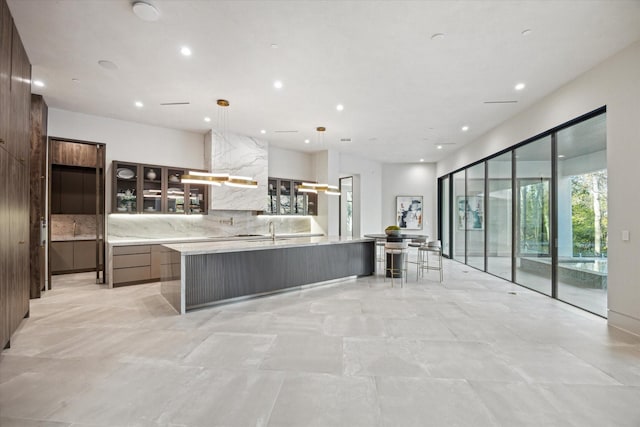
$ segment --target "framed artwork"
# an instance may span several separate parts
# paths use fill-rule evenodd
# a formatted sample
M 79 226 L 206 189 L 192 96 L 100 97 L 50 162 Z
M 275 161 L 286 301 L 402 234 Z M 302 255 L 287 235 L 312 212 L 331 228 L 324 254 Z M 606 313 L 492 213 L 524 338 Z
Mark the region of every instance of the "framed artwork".
M 396 223 L 402 230 L 418 230 L 423 228 L 423 196 L 396 196 L 396 212 L 397 219 Z
M 484 203 L 483 196 L 457 196 L 457 230 L 484 230 Z

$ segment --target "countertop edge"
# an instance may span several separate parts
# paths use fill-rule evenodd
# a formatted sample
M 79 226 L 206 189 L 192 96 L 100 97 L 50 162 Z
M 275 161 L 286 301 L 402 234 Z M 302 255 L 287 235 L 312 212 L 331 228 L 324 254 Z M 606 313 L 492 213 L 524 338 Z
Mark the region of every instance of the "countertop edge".
M 196 243 L 219 242 L 248 241 L 265 241 L 271 238 L 269 235 L 260 235 L 258 236 L 247 236 L 193 237 L 159 238 L 150 238 L 114 240 L 111 239 L 107 241 L 107 245 L 114 246 L 146 245 L 149 244 L 181 244 Z M 322 233 L 288 233 L 286 234 L 276 234 L 276 238 L 288 239 L 295 238 L 323 237 Z
M 164 244 L 163 246 L 181 253 L 186 256 L 193 255 L 211 254 L 241 252 L 275 249 L 280 249 L 311 246 L 370 242 L 374 242 L 375 239 L 365 237 L 359 238 L 342 238 L 334 236 L 306 237 L 289 238 L 273 242 L 268 239 L 264 240 L 255 240 L 247 242 L 238 241 L 216 242 L 210 242 L 213 246 L 216 243 L 228 244 L 218 247 L 214 247 L 199 248 L 195 246 L 205 242 L 182 243 L 172 244 Z

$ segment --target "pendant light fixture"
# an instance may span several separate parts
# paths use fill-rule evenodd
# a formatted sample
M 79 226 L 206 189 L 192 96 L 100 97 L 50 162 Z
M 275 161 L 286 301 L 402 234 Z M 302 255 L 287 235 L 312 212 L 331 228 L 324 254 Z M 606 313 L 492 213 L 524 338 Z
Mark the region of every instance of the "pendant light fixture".
M 189 171 L 188 175 L 182 175 L 181 183 L 190 183 L 207 184 L 216 186 L 227 185 L 225 186 L 244 188 L 258 188 L 258 182 L 251 177 L 231 175 L 227 173 L 223 173 L 213 172 L 209 173 L 193 171 Z M 227 112 L 226 108 L 230 105 L 229 101 L 224 99 L 218 99 L 216 102 L 219 107 L 218 112 L 218 127 L 221 131 L 221 140 L 223 144 L 227 144 Z
M 298 185 L 297 191 L 317 194 L 319 192 L 323 192 L 328 195 L 334 195 L 339 196 L 340 194 L 339 187 L 332 185 L 326 184 L 312 183 L 308 183 L 304 182 L 300 185 Z M 326 131 L 326 127 L 320 126 L 316 128 L 317 134 L 317 140 L 320 146 L 324 144 L 324 132 Z

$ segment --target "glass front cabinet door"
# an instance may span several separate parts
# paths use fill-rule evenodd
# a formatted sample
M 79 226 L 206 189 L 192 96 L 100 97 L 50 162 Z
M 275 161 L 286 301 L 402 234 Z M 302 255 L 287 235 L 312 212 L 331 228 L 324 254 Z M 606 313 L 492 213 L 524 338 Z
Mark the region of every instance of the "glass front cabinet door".
M 138 210 L 137 202 L 138 192 L 138 187 L 139 165 L 130 163 L 114 162 L 113 167 L 114 183 L 113 188 L 113 192 L 115 196 L 113 202 L 112 211 L 120 213 L 136 213 Z
M 317 215 L 317 194 L 303 192 L 297 191 L 303 181 L 287 179 L 269 178 L 268 183 L 268 191 L 265 210 L 265 214 L 272 215 Z
M 113 161 L 113 188 L 112 213 L 177 214 L 207 214 L 207 206 L 208 186 L 203 184 L 185 184 L 181 182 L 182 175 L 186 173 L 185 169 L 164 166 L 139 164 L 126 162 Z

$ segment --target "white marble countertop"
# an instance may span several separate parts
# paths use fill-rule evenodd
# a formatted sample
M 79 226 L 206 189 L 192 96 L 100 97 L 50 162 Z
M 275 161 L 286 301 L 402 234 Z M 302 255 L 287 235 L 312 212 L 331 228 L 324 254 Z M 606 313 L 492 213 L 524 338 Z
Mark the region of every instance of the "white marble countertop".
M 346 243 L 374 241 L 376 239 L 366 238 L 360 238 L 333 236 L 317 236 L 313 237 L 277 237 L 274 242 L 269 238 L 256 238 L 236 239 L 229 241 L 222 241 L 200 242 L 172 244 L 166 244 L 163 246 L 177 251 L 184 255 L 192 255 L 237 252 L 259 250 L 264 250 L 278 248 L 286 248 L 308 246 L 340 244 Z
M 151 238 L 118 238 L 110 237 L 108 241 L 108 245 L 115 246 L 137 245 L 154 244 L 195 243 L 217 242 L 270 240 L 270 235 L 260 235 L 212 236 L 192 237 L 186 236 Z M 323 234 L 315 233 L 295 233 L 291 234 L 276 234 L 276 239 L 283 239 L 305 237 L 319 237 Z

